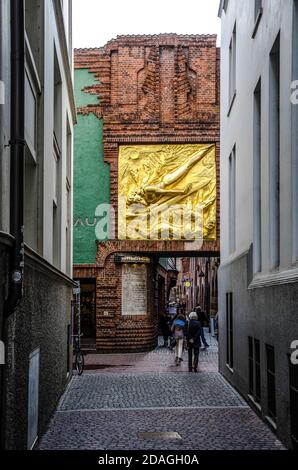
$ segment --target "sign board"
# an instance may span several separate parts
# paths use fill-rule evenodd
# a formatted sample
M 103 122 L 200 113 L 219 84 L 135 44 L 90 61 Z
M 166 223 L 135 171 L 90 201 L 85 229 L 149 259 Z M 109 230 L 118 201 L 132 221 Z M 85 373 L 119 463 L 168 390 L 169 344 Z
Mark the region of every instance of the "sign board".
M 76 281 L 77 286 L 74 288 L 73 289 L 73 294 L 76 295 L 80 294 L 80 281 Z
M 114 259 L 115 263 L 128 263 L 139 264 L 137 263 L 145 264 L 149 264 L 151 260 L 150 259 L 149 257 L 134 255 L 121 255 L 117 254 Z
M 122 315 L 147 315 L 147 267 L 143 264 L 138 264 L 134 265 L 128 264 L 123 264 L 122 269 Z

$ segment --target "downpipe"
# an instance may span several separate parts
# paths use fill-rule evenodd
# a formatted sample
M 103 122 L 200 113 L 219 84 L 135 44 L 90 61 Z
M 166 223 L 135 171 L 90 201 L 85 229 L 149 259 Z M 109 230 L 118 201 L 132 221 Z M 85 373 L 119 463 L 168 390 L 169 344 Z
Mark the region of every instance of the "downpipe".
M 9 288 L 9 294 L 4 306 L 4 312 L 6 317 L 12 314 L 17 306 L 23 295 L 24 246 L 24 175 L 25 153 L 25 45 L 25 23 L 24 0 L 10 0 L 11 8 L 11 132 L 10 147 L 11 151 L 10 184 L 10 232 L 15 240 L 10 259 Z
M 11 64 L 11 87 L 10 98 L 11 102 L 10 147 L 10 233 L 14 238 L 14 244 L 9 255 L 9 265 L 8 296 L 4 303 L 3 332 L 3 336 L 6 347 L 6 364 L 4 367 L 1 388 L 1 406 L 0 449 L 6 449 L 6 421 L 7 403 L 6 398 L 7 392 L 6 385 L 7 381 L 8 323 L 7 318 L 13 314 L 23 296 L 24 247 L 24 181 L 25 149 L 25 11 L 24 0 L 10 0 Z

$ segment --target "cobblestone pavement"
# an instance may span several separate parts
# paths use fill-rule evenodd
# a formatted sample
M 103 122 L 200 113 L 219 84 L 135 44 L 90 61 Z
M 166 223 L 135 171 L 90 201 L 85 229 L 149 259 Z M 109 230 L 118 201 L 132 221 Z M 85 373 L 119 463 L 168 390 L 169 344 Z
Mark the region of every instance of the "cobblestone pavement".
M 163 348 L 158 348 L 153 352 L 145 354 L 96 356 L 87 358 L 93 369 L 80 377 L 74 376 L 60 403 L 47 431 L 40 444 L 40 449 L 77 449 L 122 450 L 146 449 L 155 450 L 255 450 L 283 449 L 282 445 L 271 431 L 246 404 L 238 394 L 223 378 L 217 371 L 217 348 L 215 340 L 208 338 L 212 345 L 207 351 L 202 352 L 200 362 L 200 373 L 186 373 L 186 356 L 181 367 L 173 366 L 173 353 Z M 179 438 L 166 440 L 161 436 L 157 439 L 145 439 L 139 434 L 145 432 L 176 432 Z
M 174 361 L 175 357 L 175 352 L 160 346 L 152 352 L 132 354 L 88 354 L 85 359 L 85 365 L 89 373 L 93 372 L 97 373 L 99 369 L 104 372 L 114 373 L 133 372 L 138 372 L 142 373 L 147 372 L 172 372 L 179 373 L 188 371 L 187 360 L 187 353 L 184 351 L 184 362 L 177 368 Z M 210 347 L 206 350 L 200 352 L 199 372 L 205 372 L 218 371 L 218 352 L 217 341 L 206 332 L 206 337 Z M 162 338 L 159 338 L 159 345 L 163 344 Z

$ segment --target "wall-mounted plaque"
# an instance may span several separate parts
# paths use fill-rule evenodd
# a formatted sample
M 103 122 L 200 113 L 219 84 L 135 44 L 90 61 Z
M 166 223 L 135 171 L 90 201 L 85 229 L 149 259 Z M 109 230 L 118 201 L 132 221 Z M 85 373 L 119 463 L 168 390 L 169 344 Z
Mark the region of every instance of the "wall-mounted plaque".
M 122 269 L 122 315 L 147 315 L 147 266 L 144 264 L 123 264 Z

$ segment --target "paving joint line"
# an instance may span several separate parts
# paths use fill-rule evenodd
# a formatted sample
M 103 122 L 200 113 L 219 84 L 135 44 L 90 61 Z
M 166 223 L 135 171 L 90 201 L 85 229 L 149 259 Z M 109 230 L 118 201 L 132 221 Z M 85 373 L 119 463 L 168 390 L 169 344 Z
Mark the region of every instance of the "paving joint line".
M 206 409 L 223 409 L 227 410 L 234 409 L 241 409 L 239 410 L 247 409 L 251 410 L 251 407 L 247 405 L 243 405 L 219 406 L 215 406 L 209 405 L 211 406 L 195 406 L 181 407 L 177 406 L 167 407 L 133 407 L 113 408 L 109 407 L 105 408 L 92 408 L 80 409 L 58 410 L 55 412 L 60 413 L 67 413 L 78 412 L 76 413 L 85 412 L 92 412 L 113 411 L 131 411 L 158 410 L 156 411 L 165 410 L 183 410 Z

